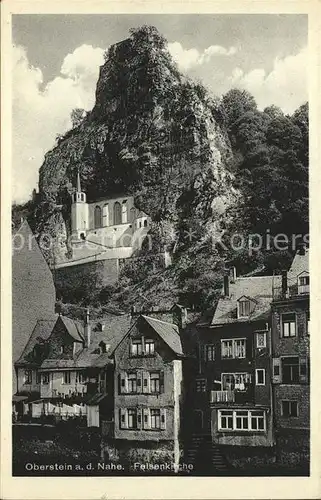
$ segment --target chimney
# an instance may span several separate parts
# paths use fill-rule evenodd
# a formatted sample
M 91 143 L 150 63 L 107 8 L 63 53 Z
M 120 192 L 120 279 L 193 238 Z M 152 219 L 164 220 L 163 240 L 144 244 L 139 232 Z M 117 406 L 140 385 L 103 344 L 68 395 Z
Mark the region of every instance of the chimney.
M 234 266 L 230 268 L 230 279 L 231 283 L 235 283 L 237 275 L 236 274 L 236 267 Z
M 91 340 L 91 330 L 89 314 L 89 308 L 86 308 L 85 321 L 84 328 L 85 346 L 85 347 L 89 347 Z
M 287 283 L 287 270 L 282 270 L 281 274 L 282 278 L 282 297 L 285 298 L 287 293 L 288 284 Z
M 226 274 L 224 277 L 224 295 L 225 297 L 229 297 L 230 295 L 230 278 L 229 274 Z
M 175 304 L 172 308 L 172 320 L 175 325 L 178 326 L 180 332 L 186 325 L 188 320 L 187 313 L 187 309 L 179 304 Z

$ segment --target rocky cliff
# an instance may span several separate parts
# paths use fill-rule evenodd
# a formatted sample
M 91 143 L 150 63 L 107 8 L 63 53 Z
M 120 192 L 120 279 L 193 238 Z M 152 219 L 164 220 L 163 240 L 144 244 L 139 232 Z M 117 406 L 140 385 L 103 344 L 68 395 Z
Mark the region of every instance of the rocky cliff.
M 93 110 L 85 115 L 74 128 L 58 139 L 55 147 L 45 155 L 39 178 L 40 199 L 36 211 L 38 232 L 48 232 L 54 236 L 64 235 L 62 242 L 56 252 L 67 252 L 64 239 L 69 233 L 70 195 L 78 169 L 81 176 L 82 185 L 90 201 L 97 197 L 126 193 L 135 195 L 136 205 L 151 216 L 155 238 L 162 238 L 162 242 L 172 250 L 177 240 L 174 235 L 188 232 L 196 224 L 201 233 L 196 241 L 187 243 L 180 240 L 178 253 L 180 262 L 186 252 L 191 251 L 208 239 L 213 228 L 213 222 L 221 217 L 226 205 L 231 203 L 235 194 L 231 186 L 232 175 L 229 170 L 232 154 L 219 103 L 201 84 L 193 82 L 181 74 L 166 48 L 166 41 L 155 28 L 145 27 L 132 31 L 129 38 L 111 47 L 106 54 L 104 65 L 100 69 L 96 92 L 96 101 Z

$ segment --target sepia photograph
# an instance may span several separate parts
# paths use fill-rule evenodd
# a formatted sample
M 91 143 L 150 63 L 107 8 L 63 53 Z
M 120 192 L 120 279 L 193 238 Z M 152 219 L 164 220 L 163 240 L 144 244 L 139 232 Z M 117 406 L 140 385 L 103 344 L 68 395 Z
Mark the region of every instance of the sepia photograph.
M 308 14 L 174 14 L 40 14 L 12 14 L 12 156 L 11 179 L 12 326 L 12 477 L 156 477 L 310 477 L 310 342 Z

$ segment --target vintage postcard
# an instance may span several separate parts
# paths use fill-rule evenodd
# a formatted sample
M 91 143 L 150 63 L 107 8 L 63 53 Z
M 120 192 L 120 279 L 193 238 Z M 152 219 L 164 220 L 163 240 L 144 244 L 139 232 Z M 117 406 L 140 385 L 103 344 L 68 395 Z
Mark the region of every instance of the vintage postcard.
M 106 498 L 320 498 L 319 380 L 320 344 L 318 337 L 320 211 L 317 207 L 320 183 L 320 148 L 318 139 L 320 76 L 320 4 L 312 2 L 202 3 L 48 2 L 4 1 L 2 5 L 2 139 L 2 467 L 3 477 L 1 499 Z

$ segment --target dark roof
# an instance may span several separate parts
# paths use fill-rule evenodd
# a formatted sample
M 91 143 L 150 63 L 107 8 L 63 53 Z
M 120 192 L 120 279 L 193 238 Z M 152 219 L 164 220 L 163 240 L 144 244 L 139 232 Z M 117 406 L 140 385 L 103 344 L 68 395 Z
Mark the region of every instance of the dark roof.
M 63 359 L 63 357 L 56 359 L 45 359 L 41 366 L 42 370 L 57 369 L 71 369 L 95 367 L 103 367 L 112 362 L 110 358 L 110 353 L 118 344 L 130 328 L 131 317 L 128 315 L 115 315 L 109 314 L 96 321 L 91 321 L 91 341 L 89 346 L 82 349 L 71 359 Z M 106 326 L 102 332 L 97 331 L 97 323 L 102 323 Z M 99 344 L 104 341 L 106 348 L 106 353 L 102 353 Z
M 38 320 L 34 329 L 20 357 L 15 364 L 18 365 L 30 364 L 30 355 L 33 351 L 35 345 L 47 340 L 51 334 L 55 324 L 57 320 L 57 314 L 55 318 L 49 319 L 44 319 Z
M 230 284 L 230 297 L 222 297 L 218 302 L 211 324 L 214 326 L 228 323 L 241 322 L 246 322 L 267 319 L 270 310 L 270 306 L 272 299 L 272 287 L 277 287 L 281 285 L 281 276 L 252 276 L 250 277 L 241 277 L 236 279 L 235 282 Z M 237 300 L 243 296 L 245 296 L 257 303 L 249 317 L 241 318 L 237 318 Z
M 175 353 L 179 355 L 183 355 L 182 346 L 178 328 L 176 324 L 166 322 L 147 316 L 141 315 L 145 320 L 164 341 Z

